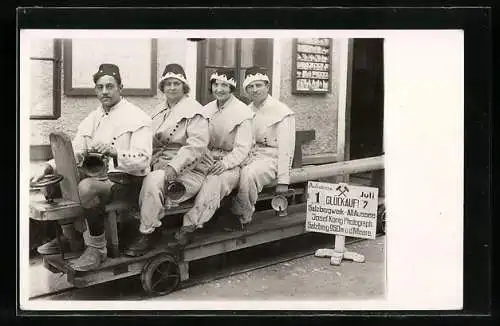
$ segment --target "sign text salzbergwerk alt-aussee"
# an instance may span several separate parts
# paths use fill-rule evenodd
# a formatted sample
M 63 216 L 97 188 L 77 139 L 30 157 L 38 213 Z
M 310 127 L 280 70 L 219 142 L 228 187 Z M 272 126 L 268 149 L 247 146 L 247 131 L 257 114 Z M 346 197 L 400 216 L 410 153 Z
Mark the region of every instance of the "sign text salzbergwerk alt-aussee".
M 306 219 L 306 231 L 334 234 L 361 238 L 374 239 L 376 234 L 377 213 L 378 201 L 378 188 L 359 186 L 354 186 L 343 183 L 335 184 L 309 181 L 308 186 L 307 212 Z

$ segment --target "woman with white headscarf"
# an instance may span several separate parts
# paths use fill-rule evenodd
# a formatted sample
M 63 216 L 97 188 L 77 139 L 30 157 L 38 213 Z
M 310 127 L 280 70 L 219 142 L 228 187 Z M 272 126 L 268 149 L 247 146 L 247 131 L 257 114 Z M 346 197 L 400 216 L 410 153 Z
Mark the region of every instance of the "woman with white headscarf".
M 190 242 L 194 231 L 210 220 L 220 205 L 222 199 L 231 193 L 238 185 L 240 174 L 240 166 L 249 158 L 249 154 L 254 142 L 252 121 L 254 114 L 250 108 L 233 95 L 236 88 L 236 82 L 233 69 L 220 68 L 210 76 L 210 90 L 216 99 L 205 106 L 209 120 L 209 127 L 210 139 L 208 147 L 209 151 L 204 157 L 203 162 L 210 164 L 211 168 L 195 200 L 194 206 L 185 214 L 181 230 L 175 235 L 179 244 L 184 245 Z
M 165 107 L 153 116 L 153 154 L 151 164 L 151 171 L 144 180 L 139 198 L 140 212 L 140 218 L 139 235 L 124 254 L 131 256 L 139 256 L 145 254 L 154 244 L 160 236 L 159 232 L 154 232 L 161 224 L 161 220 L 165 214 L 165 208 L 172 204 L 178 204 L 191 198 L 197 194 L 205 178 L 210 166 L 200 160 L 207 150 L 209 136 L 208 121 L 206 111 L 197 101 L 188 96 L 190 88 L 183 68 L 177 64 L 169 64 L 165 68 L 159 83 L 159 89 L 165 94 L 166 100 Z M 174 181 L 181 183 L 185 187 L 185 192 L 180 199 L 173 200 L 168 199 L 167 186 Z
M 279 195 L 287 192 L 290 179 L 290 171 L 294 154 L 295 140 L 295 113 L 283 103 L 269 95 L 270 81 L 265 68 L 253 67 L 246 70 L 243 87 L 252 101 L 249 106 L 255 114 L 254 120 L 255 136 L 255 145 L 251 152 L 250 159 L 241 169 L 238 192 L 233 202 L 232 208 L 233 218 L 227 221 L 234 223 L 225 229 L 232 230 L 244 229 L 245 225 L 251 222 L 258 196 L 264 186 L 276 181 L 275 193 Z

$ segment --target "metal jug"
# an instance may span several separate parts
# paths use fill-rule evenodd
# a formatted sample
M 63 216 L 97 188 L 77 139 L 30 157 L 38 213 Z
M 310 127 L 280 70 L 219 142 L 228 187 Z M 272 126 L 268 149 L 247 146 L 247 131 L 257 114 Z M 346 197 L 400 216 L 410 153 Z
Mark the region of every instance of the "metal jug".
M 287 216 L 288 198 L 282 195 L 276 195 L 271 201 L 271 205 L 277 216 Z
M 83 171 L 86 175 L 90 177 L 105 176 L 108 170 L 108 156 L 100 153 L 89 152 L 84 155 L 84 158 L 80 166 Z

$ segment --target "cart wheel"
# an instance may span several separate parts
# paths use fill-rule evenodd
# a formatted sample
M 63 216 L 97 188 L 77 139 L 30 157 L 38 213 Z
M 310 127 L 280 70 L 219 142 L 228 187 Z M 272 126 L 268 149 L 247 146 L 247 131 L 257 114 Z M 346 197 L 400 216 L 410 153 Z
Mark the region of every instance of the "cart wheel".
M 175 260 L 171 255 L 166 254 L 162 254 L 153 258 L 144 268 L 141 274 L 141 280 L 143 288 L 148 295 L 165 295 L 176 289 L 180 281 L 180 274 L 179 267 Z
M 385 234 L 386 222 L 386 211 L 385 206 L 386 205 L 382 204 L 378 206 L 377 219 L 377 233 L 384 234 Z

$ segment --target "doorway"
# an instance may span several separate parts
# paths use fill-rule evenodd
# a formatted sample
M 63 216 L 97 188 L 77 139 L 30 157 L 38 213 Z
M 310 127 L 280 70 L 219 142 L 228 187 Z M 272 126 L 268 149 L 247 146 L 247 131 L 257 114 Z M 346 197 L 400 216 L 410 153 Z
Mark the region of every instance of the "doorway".
M 383 149 L 384 87 L 383 64 L 383 39 L 354 39 L 352 50 L 353 59 L 352 64 L 351 95 L 350 118 L 350 159 L 357 159 L 382 155 L 384 151 Z
M 353 39 L 352 48 L 352 63 L 350 91 L 350 122 L 349 135 L 350 141 L 349 156 L 351 160 L 384 155 L 383 139 L 384 103 L 384 80 L 383 57 L 383 39 Z M 384 170 L 351 175 L 351 181 L 356 183 L 379 188 L 379 196 L 384 197 Z

